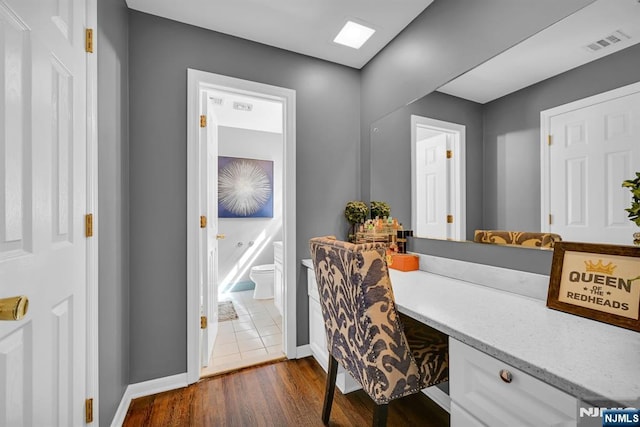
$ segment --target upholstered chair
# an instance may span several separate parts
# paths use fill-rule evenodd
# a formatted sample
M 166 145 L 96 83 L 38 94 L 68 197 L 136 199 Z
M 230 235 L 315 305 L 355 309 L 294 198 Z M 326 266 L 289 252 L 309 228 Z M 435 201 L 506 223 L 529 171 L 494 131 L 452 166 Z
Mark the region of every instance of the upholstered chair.
M 555 233 L 535 232 L 512 231 L 502 230 L 475 230 L 474 237 L 474 241 L 480 243 L 486 243 L 508 245 L 515 245 L 528 247 L 553 248 L 555 242 L 562 240 L 561 236 Z
M 336 240 L 330 236 L 310 239 L 310 248 L 325 326 L 329 358 L 328 373 L 322 419 L 328 425 L 333 399 L 338 362 L 357 381 L 376 404 L 373 421 L 374 426 L 386 426 L 388 403 L 392 400 L 418 392 L 422 389 L 448 380 L 448 336 L 397 312 L 387 267 L 385 247 L 379 243 L 354 244 Z

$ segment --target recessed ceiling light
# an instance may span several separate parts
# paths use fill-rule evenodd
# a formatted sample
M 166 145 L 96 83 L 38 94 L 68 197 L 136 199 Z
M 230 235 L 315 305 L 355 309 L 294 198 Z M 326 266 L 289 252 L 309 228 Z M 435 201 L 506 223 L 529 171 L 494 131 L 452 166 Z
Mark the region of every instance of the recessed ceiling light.
M 372 36 L 375 30 L 348 20 L 333 42 L 357 49 L 358 49 Z

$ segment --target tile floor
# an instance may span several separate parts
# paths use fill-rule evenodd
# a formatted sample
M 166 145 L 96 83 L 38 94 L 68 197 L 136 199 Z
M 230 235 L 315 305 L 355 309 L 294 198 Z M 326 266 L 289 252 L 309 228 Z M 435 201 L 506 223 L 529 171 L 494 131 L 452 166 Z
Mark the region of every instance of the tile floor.
M 209 376 L 285 357 L 282 351 L 282 318 L 274 304 L 273 299 L 261 300 L 253 300 L 253 290 L 248 291 L 226 293 L 220 296 L 219 301 L 232 300 L 239 319 L 219 322 L 218 327 L 218 332 L 208 367 L 201 369 L 201 377 Z

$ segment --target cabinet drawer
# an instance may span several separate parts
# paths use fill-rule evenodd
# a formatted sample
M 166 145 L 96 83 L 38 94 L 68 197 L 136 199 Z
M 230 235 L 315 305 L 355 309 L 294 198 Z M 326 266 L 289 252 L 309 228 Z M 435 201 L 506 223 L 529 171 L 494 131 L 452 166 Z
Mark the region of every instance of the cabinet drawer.
M 486 427 L 481 422 L 476 419 L 454 402 L 451 403 L 450 422 L 450 427 Z
M 481 422 L 491 427 L 506 426 L 559 426 L 575 426 L 577 421 L 577 399 L 505 363 L 454 339 L 449 339 L 450 364 L 450 394 L 452 401 Z M 503 375 L 508 381 L 503 380 L 500 373 L 506 371 Z

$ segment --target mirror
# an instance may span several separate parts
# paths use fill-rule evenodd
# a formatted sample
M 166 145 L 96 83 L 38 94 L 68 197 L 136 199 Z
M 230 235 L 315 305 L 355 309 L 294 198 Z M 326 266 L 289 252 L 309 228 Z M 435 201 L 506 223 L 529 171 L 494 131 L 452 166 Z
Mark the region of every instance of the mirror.
M 392 214 L 407 226 L 412 223 L 412 174 L 411 115 L 464 125 L 466 133 L 464 183 L 466 187 L 465 214 L 466 235 L 460 238 L 472 240 L 475 229 L 500 229 L 530 231 L 541 231 L 541 173 L 540 112 L 561 105 L 637 82 L 637 70 L 640 64 L 640 4 L 635 0 L 598 0 L 588 6 L 446 84 L 437 90 L 375 121 L 371 126 L 371 200 L 385 200 L 392 206 Z M 431 237 L 427 234 L 416 237 Z

